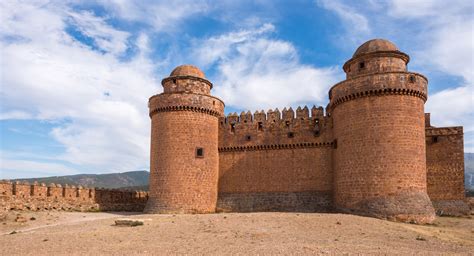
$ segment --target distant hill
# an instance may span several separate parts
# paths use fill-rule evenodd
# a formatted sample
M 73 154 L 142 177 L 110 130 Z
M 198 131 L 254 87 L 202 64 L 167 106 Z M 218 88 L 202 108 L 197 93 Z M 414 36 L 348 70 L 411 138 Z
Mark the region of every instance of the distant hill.
M 27 179 L 16 179 L 22 181 L 27 181 L 31 183 L 35 181 L 48 184 L 52 183 L 61 184 L 66 184 L 78 186 L 94 187 L 115 188 L 128 188 L 135 189 L 139 190 L 148 189 L 149 171 L 132 171 L 130 172 L 119 173 L 103 174 L 82 174 L 66 176 L 58 176 L 37 178 Z
M 473 191 L 474 191 L 474 153 L 465 153 L 465 185 L 466 189 Z

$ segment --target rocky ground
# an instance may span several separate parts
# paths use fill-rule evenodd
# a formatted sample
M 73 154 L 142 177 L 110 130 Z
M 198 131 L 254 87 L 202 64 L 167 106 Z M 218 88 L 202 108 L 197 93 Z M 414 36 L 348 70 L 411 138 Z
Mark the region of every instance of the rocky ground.
M 381 254 L 404 255 L 408 254 L 437 255 L 455 254 L 468 255 L 474 253 L 474 219 L 441 217 L 432 225 L 418 225 L 398 223 L 369 218 L 339 214 L 295 213 L 232 213 L 197 215 L 149 215 L 121 213 L 40 212 L 26 212 L 20 213 L 10 212 L 0 223 L 0 247 L 3 255 L 128 255 L 211 254 L 215 255 L 234 254 L 330 254 Z M 115 219 L 130 218 L 143 220 L 144 225 L 132 227 L 114 226 Z

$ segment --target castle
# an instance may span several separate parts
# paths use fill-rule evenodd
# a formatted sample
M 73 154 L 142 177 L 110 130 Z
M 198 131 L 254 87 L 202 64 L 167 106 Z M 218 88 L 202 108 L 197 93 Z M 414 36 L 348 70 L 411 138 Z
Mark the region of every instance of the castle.
M 329 103 L 325 110 L 321 107 L 304 108 L 263 111 L 224 115 L 224 102 L 210 94 L 213 85 L 197 67 L 186 65 L 175 68 L 168 77 L 162 80 L 164 92 L 149 98 L 151 125 L 150 193 L 145 211 L 151 213 L 210 213 L 218 211 L 242 212 L 267 211 L 341 212 L 407 222 L 430 223 L 435 219 L 435 212 L 442 214 L 461 214 L 469 210 L 465 201 L 464 188 L 463 127 L 433 127 L 430 123 L 430 115 L 424 112 L 424 105 L 427 99 L 428 79 L 420 74 L 407 71 L 408 56 L 387 40 L 375 39 L 362 44 L 344 65 L 346 80 L 336 84 L 329 90 Z

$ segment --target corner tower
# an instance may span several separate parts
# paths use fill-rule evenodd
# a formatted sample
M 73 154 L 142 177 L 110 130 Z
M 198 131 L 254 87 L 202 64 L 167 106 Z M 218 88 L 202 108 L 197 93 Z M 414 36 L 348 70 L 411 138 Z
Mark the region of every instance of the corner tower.
M 217 199 L 218 179 L 218 118 L 223 115 L 224 103 L 219 99 L 210 95 L 212 83 L 207 80 L 201 70 L 191 65 L 183 65 L 174 69 L 168 77 L 162 80 L 164 91 L 160 94 L 152 96 L 149 100 L 149 113 L 151 120 L 150 191 L 145 213 L 206 213 L 215 211 Z
M 329 110 L 333 118 L 334 134 L 337 145 L 334 156 L 335 186 L 334 202 L 337 209 L 345 212 L 395 220 L 422 223 L 431 223 L 435 217 L 434 209 L 427 194 L 424 104 L 427 99 L 427 79 L 420 74 L 408 72 L 406 66 L 409 61 L 409 56 L 401 51 L 391 42 L 381 39 L 375 39 L 365 43 L 358 48 L 352 58 L 342 66 L 346 74 L 346 80 L 334 85 L 329 92 L 330 103 Z

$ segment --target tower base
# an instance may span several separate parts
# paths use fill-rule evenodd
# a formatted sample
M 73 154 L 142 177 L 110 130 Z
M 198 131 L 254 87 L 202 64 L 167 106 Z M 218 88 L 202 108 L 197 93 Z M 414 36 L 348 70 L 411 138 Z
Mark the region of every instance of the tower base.
M 460 216 L 469 215 L 470 211 L 470 208 L 466 202 L 462 200 L 433 200 L 433 205 L 435 209 L 437 215 L 442 216 L 456 216 L 456 217 Z
M 433 222 L 436 216 L 433 206 L 427 194 L 423 192 L 416 192 L 411 191 L 407 192 L 402 192 L 395 195 L 386 195 L 379 197 L 365 199 L 347 207 L 336 207 L 336 210 L 345 213 L 378 218 L 387 220 L 421 224 L 428 224 Z
M 143 213 L 154 214 L 196 214 L 211 213 L 215 213 L 216 207 L 198 207 L 198 208 L 188 205 L 181 205 L 175 204 L 171 205 L 158 202 L 160 200 L 155 200 L 151 198 L 149 198 Z

